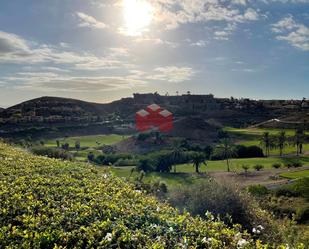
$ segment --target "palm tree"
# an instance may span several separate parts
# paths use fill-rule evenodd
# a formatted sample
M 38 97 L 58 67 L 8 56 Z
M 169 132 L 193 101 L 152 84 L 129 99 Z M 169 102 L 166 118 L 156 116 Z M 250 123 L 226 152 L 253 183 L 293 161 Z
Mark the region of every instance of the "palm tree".
M 174 173 L 176 173 L 176 167 L 183 155 L 183 149 L 181 147 L 177 146 L 176 146 L 171 153 L 171 159 L 174 165 Z
M 226 161 L 227 165 L 227 171 L 230 172 L 230 168 L 229 159 L 236 154 L 234 147 L 234 145 L 231 140 L 230 138 L 223 138 L 220 142 L 219 146 L 218 144 L 218 149 L 223 156 Z
M 296 146 L 296 150 L 297 156 L 300 154 L 302 154 L 302 150 L 304 139 L 304 133 L 303 129 L 297 129 L 294 136 L 294 143 Z
M 283 150 L 286 144 L 286 140 L 287 140 L 286 136 L 285 131 L 281 131 L 279 134 L 278 139 L 277 137 L 278 148 L 279 146 L 280 156 L 284 155 L 283 154 Z
M 200 152 L 195 152 L 192 156 L 192 161 L 193 165 L 195 168 L 196 173 L 199 173 L 199 169 L 202 164 L 207 165 L 206 158 L 205 154 Z
M 265 153 L 267 157 L 270 155 L 270 149 L 272 146 L 272 144 L 269 132 L 264 132 L 261 138 L 261 143 L 262 145 L 265 149 Z

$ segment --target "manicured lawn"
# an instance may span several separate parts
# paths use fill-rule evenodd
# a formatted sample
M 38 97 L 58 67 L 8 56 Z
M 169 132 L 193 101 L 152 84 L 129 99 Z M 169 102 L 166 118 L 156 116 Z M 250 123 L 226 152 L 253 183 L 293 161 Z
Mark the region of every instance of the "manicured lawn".
M 239 128 L 227 127 L 223 129 L 228 132 L 242 134 L 258 135 L 262 135 L 265 132 L 269 132 L 271 136 L 272 135 L 277 135 L 280 131 L 281 133 L 282 129 L 278 129 L 254 128 L 242 128 L 244 129 Z M 295 130 L 291 129 L 284 129 L 286 136 L 292 136 L 295 134 Z M 306 135 L 309 135 L 309 131 L 305 132 Z
M 97 147 L 103 145 L 109 145 L 114 144 L 123 140 L 127 138 L 129 136 L 125 136 L 114 134 L 110 134 L 112 135 L 101 135 L 81 136 L 76 137 L 60 138 L 46 141 L 44 146 L 52 147 L 56 147 L 57 143 L 56 144 L 56 140 L 59 140 L 61 144 L 62 143 L 69 143 L 70 147 L 74 147 L 75 146 L 75 142 L 79 140 L 81 147 Z
M 252 171 L 254 165 L 259 164 L 263 165 L 265 169 L 273 168 L 271 167 L 275 163 L 281 163 L 282 165 L 283 166 L 292 161 L 298 160 L 294 158 L 284 158 L 270 157 L 268 158 L 254 158 L 234 159 L 230 160 L 230 169 L 233 171 L 242 171 L 242 165 L 248 165 Z M 226 161 L 224 160 L 221 160 L 217 161 L 209 161 L 207 162 L 207 166 L 203 165 L 201 166 L 200 170 L 201 172 L 214 171 L 225 171 L 227 167 L 226 165 Z M 192 164 L 183 164 L 177 166 L 177 171 L 182 172 L 194 172 L 194 168 L 193 168 Z M 309 157 L 300 157 L 299 160 L 301 162 L 305 165 L 309 165 Z
M 170 186 L 179 185 L 189 185 L 201 181 L 205 179 L 204 175 L 195 175 L 195 169 L 192 164 L 182 164 L 176 166 L 177 174 L 173 173 L 174 167 L 170 173 L 158 173 L 154 172 L 150 173 L 146 173 L 144 180 L 147 182 L 153 182 L 157 181 L 164 182 Z M 251 158 L 247 159 L 232 159 L 230 163 L 231 171 L 243 171 L 242 165 L 247 165 L 251 168 L 249 169 L 254 171 L 253 166 L 257 164 L 262 164 L 265 169 L 270 169 L 274 163 L 280 163 L 284 165 L 296 159 L 294 158 Z M 226 161 L 222 160 L 218 161 L 208 161 L 207 166 L 203 165 L 200 168 L 200 172 L 205 173 L 205 172 L 226 171 Z M 111 167 L 110 169 L 116 176 L 122 177 L 129 178 L 131 171 L 135 166 L 126 166 L 124 167 Z M 309 165 L 309 157 L 305 158 L 298 158 L 304 165 Z M 135 171 L 131 176 L 132 181 L 141 174 Z M 105 166 L 97 167 L 97 168 L 102 170 L 106 168 Z
M 244 145 L 247 146 L 253 146 L 253 145 L 261 147 L 260 140 L 261 137 L 264 132 L 269 132 L 271 136 L 272 135 L 276 135 L 283 130 L 277 129 L 264 129 L 260 128 L 242 129 L 227 127 L 223 129 L 232 134 L 238 141 L 239 139 L 238 144 Z M 287 145 L 284 149 L 284 154 L 296 154 L 296 147 L 292 145 Z M 285 129 L 286 135 L 287 137 L 291 137 L 295 135 L 295 130 L 289 129 Z M 271 155 L 279 155 L 279 149 L 275 148 L 277 149 L 272 149 L 270 152 Z M 303 147 L 303 151 L 309 151 L 309 144 L 304 144 Z M 309 132 L 306 132 L 307 135 L 309 135 Z
M 159 182 L 167 184 L 168 186 L 183 185 L 191 185 L 205 179 L 205 175 L 190 174 L 180 173 L 164 173 L 150 172 L 152 173 L 147 173 L 144 177 L 144 181 L 147 182 L 155 182 L 159 181 Z M 131 166 L 128 166 L 124 167 L 119 167 L 115 168 L 115 167 L 110 168 L 110 169 L 116 176 L 120 177 L 124 177 L 128 179 L 131 173 L 131 169 L 136 167 Z M 131 180 L 133 180 L 141 174 L 138 172 L 134 172 L 131 176 Z M 98 167 L 99 171 L 101 168 L 103 171 L 104 167 Z
M 290 172 L 286 172 L 279 175 L 282 177 L 292 179 L 296 179 L 305 177 L 309 177 L 309 170 L 302 170 L 304 171 Z

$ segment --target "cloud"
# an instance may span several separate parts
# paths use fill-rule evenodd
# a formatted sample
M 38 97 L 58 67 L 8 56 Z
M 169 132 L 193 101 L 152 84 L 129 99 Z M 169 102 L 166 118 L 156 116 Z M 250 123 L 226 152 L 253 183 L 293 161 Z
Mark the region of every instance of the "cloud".
M 165 81 L 170 82 L 174 82 L 176 83 L 186 81 L 191 79 L 191 78 L 195 73 L 195 71 L 190 67 L 183 67 L 171 66 L 167 66 L 165 67 L 159 67 L 154 69 L 154 73 L 151 75 L 147 77 L 147 79 Z
M 47 63 L 59 65 L 65 65 L 71 69 L 86 70 L 93 70 L 110 69 L 130 67 L 130 60 L 128 50 L 124 48 L 110 48 L 105 51 L 105 56 L 99 56 L 85 52 L 78 52 L 67 50 L 71 48 L 65 48 L 61 46 L 54 46 L 45 44 L 41 45 L 28 41 L 17 35 L 0 31 L 0 64 L 9 63 L 29 65 Z
M 87 27 L 97 29 L 104 29 L 108 26 L 104 23 L 99 21 L 93 17 L 82 12 L 76 12 L 76 15 L 79 19 L 80 23 L 77 25 L 80 27 Z
M 230 35 L 232 34 L 235 29 L 236 31 L 236 25 L 234 24 L 229 24 L 222 30 L 218 30 L 214 32 L 214 39 L 219 40 L 229 40 Z
M 289 16 L 282 19 L 276 23 L 272 25 L 272 31 L 277 34 L 276 37 L 277 40 L 284 41 L 288 42 L 292 46 L 304 51 L 309 51 L 309 28 L 303 24 L 299 23 L 297 23 L 294 19 L 292 15 L 289 15 Z
M 232 4 L 244 5 L 244 7 L 247 3 L 247 0 L 232 0 L 232 2 L 231 0 Z
M 153 38 L 143 37 L 139 37 L 134 40 L 134 41 L 138 43 L 148 42 L 156 45 L 164 45 L 168 46 L 172 48 L 176 48 L 180 45 L 178 43 L 169 41 L 163 40 L 159 38 Z
M 8 54 L 13 57 L 17 56 L 18 57 L 26 57 L 30 55 L 30 50 L 25 40 L 22 39 L 18 36 L 17 35 L 0 31 L 0 57 L 5 55 Z
M 1 81 L 6 83 L 6 84 L 14 82 L 15 89 L 19 89 L 35 91 L 60 91 L 79 92 L 108 91 L 124 89 L 130 89 L 133 87 L 144 85 L 146 82 L 138 78 L 138 76 L 134 74 L 130 74 L 122 76 L 93 76 L 81 77 L 77 76 L 61 75 L 56 73 L 46 72 L 36 71 L 38 72 L 21 72 L 9 77 L 2 77 Z
M 209 0 L 173 0 L 175 1 L 167 0 L 154 0 L 154 4 L 156 10 L 155 19 L 164 25 L 166 29 L 173 29 L 178 27 L 179 25 L 189 23 L 205 23 L 211 21 L 216 21 L 232 23 L 242 23 L 250 21 L 254 21 L 258 20 L 259 16 L 258 12 L 252 8 L 248 8 L 243 10 L 238 8 L 235 5 L 235 1 Z M 246 1 L 237 1 L 237 3 L 243 3 Z
M 190 46 L 203 47 L 207 47 L 205 46 L 209 43 L 207 41 L 203 40 L 198 40 L 198 41 L 191 43 L 190 42 Z

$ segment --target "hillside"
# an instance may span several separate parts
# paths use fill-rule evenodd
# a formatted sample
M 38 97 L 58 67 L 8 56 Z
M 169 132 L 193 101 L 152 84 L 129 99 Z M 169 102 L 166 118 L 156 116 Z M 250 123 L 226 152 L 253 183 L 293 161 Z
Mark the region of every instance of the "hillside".
M 283 123 L 285 128 L 293 128 L 302 124 L 304 120 L 308 120 L 308 107 L 307 102 L 299 101 L 259 101 L 247 99 L 221 98 L 216 98 L 212 95 L 197 95 L 163 96 L 156 94 L 134 94 L 133 98 L 125 98 L 106 104 L 93 103 L 72 99 L 52 97 L 43 97 L 27 101 L 6 109 L 0 113 L 0 135 L 8 137 L 14 136 L 25 137 L 39 136 L 39 133 L 52 136 L 64 136 L 86 134 L 102 134 L 111 132 L 116 133 L 134 133 L 135 113 L 153 103 L 156 103 L 172 112 L 176 123 L 173 135 L 181 136 L 192 139 L 206 139 L 210 141 L 213 139 L 212 133 L 219 127 L 227 126 L 234 127 L 245 127 L 250 125 L 263 124 L 265 121 L 279 119 L 284 121 L 266 123 L 267 127 L 280 128 Z M 209 134 L 205 133 L 206 128 Z M 293 120 L 297 120 L 296 124 Z
M 263 248 L 258 241 L 256 246 L 248 234 L 240 233 L 237 228 L 227 228 L 223 223 L 197 218 L 193 218 L 188 214 L 181 215 L 174 209 L 165 204 L 160 203 L 154 198 L 134 189 L 132 185 L 108 173 L 104 174 L 100 173 L 91 165 L 66 162 L 32 155 L 4 144 L 0 143 L 0 241 L 0 248 L 97 248 L 219 248 Z

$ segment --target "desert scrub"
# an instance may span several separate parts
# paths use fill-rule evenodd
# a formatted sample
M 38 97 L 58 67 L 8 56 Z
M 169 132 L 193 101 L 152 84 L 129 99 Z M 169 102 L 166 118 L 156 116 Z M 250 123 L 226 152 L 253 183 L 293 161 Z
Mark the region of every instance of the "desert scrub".
M 239 225 L 229 228 L 220 221 L 206 220 L 198 217 L 194 218 L 185 212 L 181 214 L 175 209 L 166 204 L 160 203 L 154 198 L 134 189 L 132 185 L 108 173 L 98 173 L 94 167 L 88 164 L 76 163 L 32 155 L 4 144 L 0 142 L 0 248 L 219 248 L 267 248 L 258 241 L 254 241 L 247 233 L 241 233 Z

